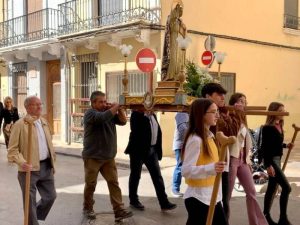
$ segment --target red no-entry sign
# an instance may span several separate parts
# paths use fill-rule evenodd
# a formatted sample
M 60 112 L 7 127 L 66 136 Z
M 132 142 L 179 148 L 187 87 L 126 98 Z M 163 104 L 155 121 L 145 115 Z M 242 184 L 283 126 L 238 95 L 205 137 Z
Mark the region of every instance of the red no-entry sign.
M 152 72 L 155 67 L 156 63 L 156 57 L 154 53 L 151 49 L 147 48 L 143 48 L 137 53 L 136 58 L 136 63 L 139 69 L 143 72 Z
M 204 65 L 210 65 L 212 62 L 214 57 L 212 52 L 210 51 L 204 51 L 202 55 L 201 60 Z

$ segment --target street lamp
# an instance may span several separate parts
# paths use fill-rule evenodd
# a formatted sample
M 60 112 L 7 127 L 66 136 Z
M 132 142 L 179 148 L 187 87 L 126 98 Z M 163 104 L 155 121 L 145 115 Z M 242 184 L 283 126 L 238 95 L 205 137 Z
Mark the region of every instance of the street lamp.
M 132 49 L 132 47 L 131 45 L 127 45 L 123 44 L 124 45 L 120 45 L 119 48 L 121 51 L 122 56 L 123 54 L 125 66 L 124 69 L 124 75 L 122 79 L 123 89 L 123 94 L 124 96 L 128 96 L 129 95 L 128 90 L 128 79 L 127 62 L 127 58 L 130 54 Z
M 178 79 L 180 83 L 180 85 L 177 91 L 177 93 L 182 93 L 184 92 L 183 88 L 183 84 L 185 80 L 185 60 L 186 50 L 188 46 L 191 42 L 191 38 L 187 37 L 183 38 L 184 37 L 180 36 L 175 40 L 177 40 L 179 48 L 181 49 L 182 53 L 182 61 L 180 71 L 178 77 Z
M 221 81 L 221 65 L 224 61 L 226 54 L 225 52 L 215 52 L 215 58 L 218 64 L 218 80 Z

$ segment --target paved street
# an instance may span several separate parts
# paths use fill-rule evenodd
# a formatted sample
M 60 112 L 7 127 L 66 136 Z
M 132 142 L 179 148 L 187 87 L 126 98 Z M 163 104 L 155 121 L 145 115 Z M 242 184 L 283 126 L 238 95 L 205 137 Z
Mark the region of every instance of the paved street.
M 80 153 L 80 145 L 71 148 L 66 146 L 56 146 L 57 151 L 68 155 L 59 154 L 57 160 L 56 185 L 58 196 L 56 201 L 48 217 L 46 222 L 40 224 L 55 225 L 85 225 L 89 224 L 100 225 L 110 225 L 114 224 L 114 220 L 109 200 L 107 185 L 99 175 L 97 188 L 95 196 L 96 203 L 95 210 L 97 214 L 97 220 L 93 221 L 85 221 L 82 216 L 81 209 L 82 211 L 83 175 L 83 165 L 82 161 L 78 156 Z M 122 224 L 143 225 L 181 225 L 185 224 L 186 216 L 183 200 L 170 197 L 170 201 L 178 204 L 178 208 L 171 212 L 161 214 L 159 205 L 155 195 L 154 189 L 148 172 L 144 170 L 139 188 L 139 192 L 141 197 L 141 201 L 147 209 L 143 212 L 133 210 L 134 214 L 134 218 L 125 220 Z M 21 193 L 17 179 L 17 170 L 16 166 L 8 164 L 6 158 L 6 151 L 4 146 L 0 144 L 0 169 L 1 173 L 0 180 L 0 217 L 1 225 L 19 225 L 23 224 L 23 218 L 21 197 Z M 300 224 L 300 220 L 298 216 L 300 204 L 300 167 L 298 150 L 291 155 L 291 161 L 288 165 L 287 174 L 292 185 L 293 190 L 290 198 L 289 207 L 289 215 L 293 224 Z M 247 225 L 247 218 L 244 194 L 235 192 L 231 204 L 232 213 L 231 224 L 236 225 Z M 127 157 L 122 154 L 118 154 L 118 168 L 120 185 L 123 192 L 124 202 L 128 207 L 128 177 L 129 173 Z M 163 176 L 165 181 L 167 192 L 170 195 L 173 166 L 175 162 L 173 158 L 165 157 L 161 163 Z M 275 201 L 273 209 L 274 218 L 278 218 L 278 197 Z M 259 201 L 262 207 L 263 194 L 258 194 Z M 265 186 L 257 186 L 257 191 L 264 190 Z M 71 154 L 78 157 L 67 156 Z

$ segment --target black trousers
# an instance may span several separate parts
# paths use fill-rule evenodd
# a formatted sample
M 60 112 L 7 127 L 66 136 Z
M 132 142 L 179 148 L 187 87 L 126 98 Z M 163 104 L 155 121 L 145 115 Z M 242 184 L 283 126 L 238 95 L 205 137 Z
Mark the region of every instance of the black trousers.
M 139 200 L 137 192 L 138 192 L 138 187 L 141 175 L 142 167 L 143 164 L 145 164 L 150 174 L 156 193 L 160 206 L 163 207 L 168 203 L 168 200 L 167 195 L 165 191 L 165 187 L 164 182 L 159 165 L 157 154 L 156 154 L 154 149 L 152 147 L 148 155 L 142 159 L 138 156 L 134 154 L 130 154 L 130 168 L 131 170 L 129 178 L 129 198 L 131 203 L 133 203 Z
M 209 206 L 203 203 L 197 199 L 195 198 L 188 198 L 186 199 L 185 200 L 185 204 L 188 214 L 188 219 L 186 225 L 205 225 L 206 223 L 209 207 Z M 218 202 L 215 207 L 215 208 L 212 225 L 228 225 L 228 221 L 225 215 L 221 202 Z
M 287 207 L 288 203 L 289 195 L 291 191 L 291 187 L 285 175 L 281 169 L 281 159 L 278 155 L 278 157 L 274 157 L 271 164 L 273 167 L 275 171 L 275 176 L 273 177 L 269 176 L 269 179 L 267 188 L 264 200 L 264 214 L 269 214 L 272 204 L 273 196 L 275 193 L 277 184 L 281 186 L 282 191 L 280 195 L 280 217 L 284 217 L 283 218 L 287 216 Z

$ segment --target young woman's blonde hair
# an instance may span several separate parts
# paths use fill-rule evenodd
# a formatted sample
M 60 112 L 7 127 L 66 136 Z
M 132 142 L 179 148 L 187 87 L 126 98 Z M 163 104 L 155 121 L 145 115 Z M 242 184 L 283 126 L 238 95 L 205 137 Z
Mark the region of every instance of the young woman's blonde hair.
M 12 97 L 8 96 L 4 98 L 4 108 L 7 108 L 7 102 L 10 101 L 11 103 L 11 107 L 13 107 L 13 101 Z

